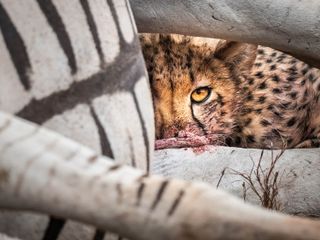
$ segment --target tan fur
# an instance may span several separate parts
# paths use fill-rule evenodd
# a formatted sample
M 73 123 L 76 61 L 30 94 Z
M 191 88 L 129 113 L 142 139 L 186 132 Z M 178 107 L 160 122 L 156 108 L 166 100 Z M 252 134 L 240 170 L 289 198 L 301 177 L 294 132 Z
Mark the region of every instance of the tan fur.
M 265 148 L 302 147 L 318 146 L 320 134 L 320 71 L 288 55 L 270 48 L 243 43 L 231 42 L 214 39 L 198 38 L 175 35 L 144 34 L 140 37 L 149 75 L 153 96 L 155 113 L 156 135 L 157 139 L 177 137 L 184 137 L 188 132 L 198 136 L 214 136 L 212 143 L 236 146 Z M 192 91 L 202 86 L 207 86 L 212 89 L 210 97 L 206 102 L 199 104 L 193 103 L 190 98 Z

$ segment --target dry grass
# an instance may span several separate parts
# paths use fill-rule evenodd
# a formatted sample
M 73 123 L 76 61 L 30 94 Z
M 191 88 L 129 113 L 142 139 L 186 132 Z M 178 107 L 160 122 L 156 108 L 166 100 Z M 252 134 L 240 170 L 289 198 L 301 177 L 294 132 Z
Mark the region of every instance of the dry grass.
M 275 170 L 275 166 L 283 154 L 285 150 L 281 150 L 281 152 L 274 157 L 274 150 L 271 150 L 271 158 L 270 165 L 263 169 L 261 165 L 262 159 L 264 154 L 264 150 L 262 150 L 257 164 L 252 159 L 253 165 L 249 173 L 244 173 L 234 169 L 228 168 L 231 172 L 231 174 L 235 174 L 241 176 L 244 180 L 242 184 L 243 192 L 243 199 L 246 200 L 248 190 L 252 190 L 259 200 L 262 206 L 269 209 L 280 210 L 281 206 L 280 202 L 278 200 L 279 188 L 280 180 L 279 176 L 279 172 Z M 218 187 L 222 179 L 225 174 L 226 169 L 224 169 L 218 182 L 217 187 Z

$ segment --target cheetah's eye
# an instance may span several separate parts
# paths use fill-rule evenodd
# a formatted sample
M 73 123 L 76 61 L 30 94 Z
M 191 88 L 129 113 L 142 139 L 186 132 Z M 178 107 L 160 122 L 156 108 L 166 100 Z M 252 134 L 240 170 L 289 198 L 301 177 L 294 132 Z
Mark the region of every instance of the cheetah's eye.
M 211 88 L 207 87 L 202 87 L 195 89 L 191 94 L 191 101 L 195 103 L 202 103 L 208 99 L 210 95 L 211 91 Z

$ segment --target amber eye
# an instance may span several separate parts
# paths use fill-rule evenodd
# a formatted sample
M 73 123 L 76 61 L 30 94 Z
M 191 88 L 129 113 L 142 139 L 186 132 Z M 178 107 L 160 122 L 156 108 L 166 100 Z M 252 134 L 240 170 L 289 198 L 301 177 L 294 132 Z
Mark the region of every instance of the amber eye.
M 196 89 L 192 92 L 191 97 L 192 102 L 197 103 L 201 103 L 207 100 L 210 95 L 211 91 L 211 88 L 207 87 L 201 87 Z

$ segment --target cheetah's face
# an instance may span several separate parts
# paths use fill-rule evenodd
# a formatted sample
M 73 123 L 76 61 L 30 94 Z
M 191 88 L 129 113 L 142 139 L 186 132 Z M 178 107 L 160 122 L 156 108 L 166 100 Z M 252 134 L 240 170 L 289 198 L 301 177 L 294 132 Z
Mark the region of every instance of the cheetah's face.
M 201 145 L 211 143 L 217 143 L 221 144 L 232 132 L 235 122 L 235 115 L 239 106 L 240 98 L 238 93 L 239 77 L 245 65 L 254 61 L 255 54 L 252 60 L 244 54 L 240 57 L 234 51 L 243 51 L 243 45 L 236 46 L 225 46 L 230 43 L 225 43 L 220 46 L 220 51 L 213 52 L 200 50 L 189 47 L 187 53 L 183 54 L 184 49 L 180 46 L 171 46 L 172 52 L 161 52 L 154 56 L 153 62 L 158 64 L 153 66 L 153 73 L 150 80 L 153 96 L 155 113 L 156 139 L 163 139 L 174 138 L 182 139 L 186 146 L 197 145 Z M 254 50 L 255 46 L 246 44 L 245 46 L 253 46 L 249 50 Z M 176 54 L 179 50 L 181 54 Z

